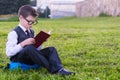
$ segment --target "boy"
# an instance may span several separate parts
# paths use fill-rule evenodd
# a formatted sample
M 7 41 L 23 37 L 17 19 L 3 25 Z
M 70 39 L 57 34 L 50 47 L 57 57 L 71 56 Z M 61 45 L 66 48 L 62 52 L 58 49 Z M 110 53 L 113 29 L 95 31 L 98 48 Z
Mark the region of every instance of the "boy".
M 6 44 L 6 55 L 10 57 L 10 61 L 23 63 L 25 64 L 32 65 L 37 64 L 44 67 L 52 74 L 69 75 L 74 73 L 70 71 L 64 69 L 60 59 L 56 50 L 54 47 L 49 47 L 42 49 L 38 50 L 32 45 L 35 44 L 35 39 L 33 38 L 34 36 L 34 31 L 30 28 L 32 28 L 33 24 L 37 23 L 36 18 L 37 20 L 38 14 L 32 7 L 28 5 L 25 5 L 21 7 L 20 8 L 18 12 L 19 21 L 19 25 L 11 31 L 8 35 L 8 40 Z

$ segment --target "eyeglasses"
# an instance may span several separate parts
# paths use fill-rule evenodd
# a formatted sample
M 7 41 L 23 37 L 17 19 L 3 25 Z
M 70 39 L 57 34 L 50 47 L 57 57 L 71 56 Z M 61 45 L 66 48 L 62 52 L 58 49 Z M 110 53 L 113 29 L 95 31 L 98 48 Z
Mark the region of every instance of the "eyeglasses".
M 38 21 L 37 20 L 33 21 L 27 19 L 23 17 L 28 23 L 30 25 L 34 24 L 34 25 L 38 23 Z

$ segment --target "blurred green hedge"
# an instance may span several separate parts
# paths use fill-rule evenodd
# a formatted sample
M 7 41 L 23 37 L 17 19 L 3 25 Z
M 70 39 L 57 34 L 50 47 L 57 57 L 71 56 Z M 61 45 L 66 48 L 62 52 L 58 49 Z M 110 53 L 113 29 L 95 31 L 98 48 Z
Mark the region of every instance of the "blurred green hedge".
M 3 14 L 10 14 L 17 13 L 17 12 L 20 6 L 21 7 L 23 5 L 31 3 L 30 2 L 30 0 L 0 0 L 0 15 Z

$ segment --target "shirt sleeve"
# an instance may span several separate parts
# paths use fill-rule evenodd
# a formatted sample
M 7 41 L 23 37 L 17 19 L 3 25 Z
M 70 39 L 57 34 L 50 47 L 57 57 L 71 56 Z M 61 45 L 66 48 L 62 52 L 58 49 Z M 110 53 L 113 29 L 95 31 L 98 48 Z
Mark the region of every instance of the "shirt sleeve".
M 17 39 L 18 37 L 16 32 L 14 31 L 13 31 L 9 33 L 8 36 L 6 46 L 6 55 L 10 57 L 15 55 L 20 51 L 23 49 L 20 44 L 17 44 L 18 40 Z
M 37 50 L 41 50 L 43 46 L 41 44 L 37 49 Z

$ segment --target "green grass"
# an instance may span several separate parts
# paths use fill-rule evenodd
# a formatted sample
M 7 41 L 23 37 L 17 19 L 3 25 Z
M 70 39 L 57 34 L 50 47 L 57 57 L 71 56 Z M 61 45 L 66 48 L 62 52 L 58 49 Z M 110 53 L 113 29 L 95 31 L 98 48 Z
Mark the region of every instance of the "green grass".
M 71 18 L 51 19 L 39 19 L 39 24 L 38 24 L 33 27 L 36 32 L 36 34 L 40 31 L 38 30 L 43 30 L 47 31 L 52 30 L 52 35 L 44 45 L 44 47 L 49 46 L 54 46 L 56 47 L 58 51 L 64 67 L 68 69 L 76 72 L 76 75 L 67 76 L 63 77 L 59 75 L 53 75 L 49 74 L 47 70 L 43 68 L 38 70 L 32 70 L 24 71 L 20 70 L 12 71 L 8 70 L 0 69 L 0 80 L 119 80 L 120 78 L 120 28 L 120 17 L 106 17 L 86 18 L 79 18 L 69 17 Z M 3 21 L 5 22 L 0 22 L 0 38 L 1 36 L 0 43 L 0 65 L 4 65 L 9 62 L 9 58 L 6 57 L 5 52 L 5 44 L 7 40 L 7 33 L 13 29 L 18 23 L 17 21 L 12 22 L 8 21 Z

